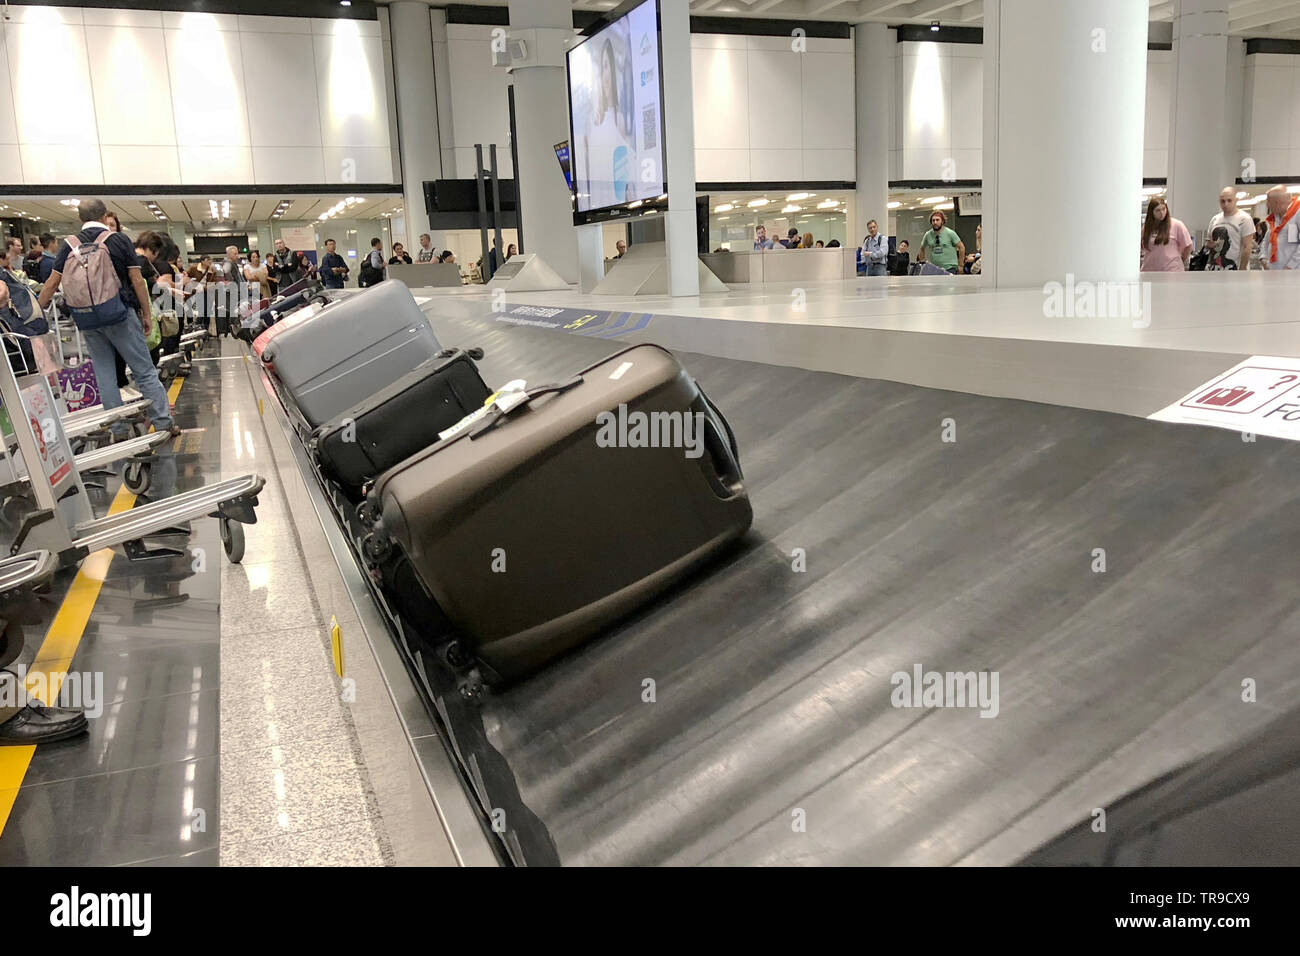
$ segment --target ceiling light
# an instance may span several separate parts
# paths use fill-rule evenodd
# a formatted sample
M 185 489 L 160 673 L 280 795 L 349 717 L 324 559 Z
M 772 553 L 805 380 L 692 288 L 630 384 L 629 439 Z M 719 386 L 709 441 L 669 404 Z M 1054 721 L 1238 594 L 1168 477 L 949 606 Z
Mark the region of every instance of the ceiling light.
M 731 211 L 734 208 L 734 204 L 729 203 L 725 203 L 715 207 L 714 212 L 718 213 Z
M 748 202 L 747 205 L 750 208 L 760 207 L 768 204 L 770 200 L 766 198 L 759 198 Z
M 901 207 L 902 203 L 898 201 L 892 201 L 887 203 L 887 209 L 896 209 Z
M 1300 184 L 1296 184 L 1294 185 L 1290 185 L 1286 188 L 1289 194 L 1300 194 Z
M 930 27 L 931 32 L 938 32 L 940 28 L 940 22 L 937 20 L 931 22 Z
M 837 200 L 828 199 L 817 204 L 817 209 L 825 209 L 832 208 L 838 204 Z
M 931 205 L 946 202 L 949 198 L 941 195 L 925 198 L 920 200 L 921 204 L 927 205 Z
M 952 210 L 955 208 L 955 204 L 952 202 L 946 202 L 948 203 L 937 204 L 934 208 L 938 210 Z
M 351 0 L 340 0 L 340 5 L 344 7 L 351 7 Z
M 796 204 L 788 204 L 782 208 L 781 212 L 786 213 L 797 212 L 801 211 L 802 207 Z
M 792 193 L 786 197 L 786 202 L 795 202 L 808 199 L 813 197 L 817 194 L 806 192 Z

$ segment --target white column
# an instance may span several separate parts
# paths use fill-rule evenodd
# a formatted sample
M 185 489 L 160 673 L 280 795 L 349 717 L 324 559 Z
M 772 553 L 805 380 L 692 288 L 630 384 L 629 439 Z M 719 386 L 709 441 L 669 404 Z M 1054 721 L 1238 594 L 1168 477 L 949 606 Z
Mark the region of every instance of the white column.
M 515 95 L 517 148 L 519 168 L 515 172 L 521 214 L 525 252 L 539 254 L 567 283 L 579 281 L 577 236 L 573 225 L 571 196 L 554 153 L 554 144 L 569 138 L 566 68 L 560 35 L 572 34 L 572 10 L 569 0 L 509 0 L 511 37 L 524 38 L 528 60 L 513 65 L 512 74 Z
M 389 13 L 405 215 L 408 235 L 401 237 L 408 249 L 417 245 L 416 237 L 430 227 L 425 210 L 422 182 L 442 177 L 442 169 L 430 9 L 422 0 L 397 0 L 389 4 Z
M 694 142 L 692 63 L 688 0 L 661 0 L 660 16 L 662 45 L 663 113 L 665 120 L 665 159 L 668 175 L 668 210 L 665 216 L 665 235 L 668 271 L 668 291 L 671 296 L 691 296 L 699 294 L 699 266 L 696 232 L 695 197 L 696 190 Z
M 1138 269 L 1138 206 L 1142 181 L 1148 0 L 984 0 L 985 94 L 983 177 L 983 270 L 986 282 L 1002 287 L 1041 287 L 1048 282 L 1064 282 L 1067 274 L 1093 281 L 1136 281 Z
M 1227 0 L 1176 0 L 1173 23 L 1174 80 L 1171 91 L 1169 161 L 1167 202 L 1171 213 L 1199 238 L 1218 209 L 1217 197 L 1222 188 L 1235 182 L 1236 173 L 1229 174 L 1224 162 L 1224 141 L 1239 139 L 1228 123 L 1228 55 L 1229 49 Z
M 432 32 L 434 69 L 436 93 L 436 114 L 438 120 L 441 162 L 441 178 L 456 178 L 456 171 L 454 148 L 449 145 L 452 138 L 453 122 L 453 104 L 447 29 L 446 9 L 429 9 Z M 432 247 L 441 251 L 450 245 L 449 232 L 441 230 L 430 230 Z M 418 246 L 418 235 L 425 229 L 415 229 L 411 238 L 412 246 Z M 425 209 L 422 203 L 419 210 Z
M 855 245 L 867 234 L 866 223 L 873 218 L 877 221 L 882 235 L 889 235 L 887 204 L 888 196 L 890 129 L 890 104 L 893 98 L 894 75 L 891 45 L 892 33 L 884 23 L 861 23 L 854 26 L 856 129 L 855 216 L 849 224 L 848 244 Z

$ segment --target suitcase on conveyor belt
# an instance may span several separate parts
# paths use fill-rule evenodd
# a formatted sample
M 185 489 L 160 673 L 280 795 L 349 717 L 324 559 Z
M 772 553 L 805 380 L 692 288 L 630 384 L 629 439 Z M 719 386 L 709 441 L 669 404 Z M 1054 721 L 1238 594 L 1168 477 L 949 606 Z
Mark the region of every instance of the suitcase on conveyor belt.
M 458 431 L 379 476 L 362 510 L 373 529 L 362 545 L 367 560 L 379 571 L 396 605 L 439 642 L 454 636 L 458 647 L 444 658 L 473 656 L 492 670 L 487 680 L 522 677 L 637 608 L 744 534 L 753 517 L 730 427 L 671 353 L 657 346 L 640 344 L 616 354 L 563 383 L 522 391 L 502 390 L 490 406 L 458 426 Z M 650 432 L 635 423 L 649 421 L 678 441 L 646 448 Z M 440 617 L 450 633 L 430 634 Z
M 270 360 L 266 358 L 264 353 L 272 341 L 283 332 L 314 317 L 321 309 L 314 307 L 300 310 L 281 321 L 269 326 L 256 335 L 251 344 L 254 354 L 265 361 L 269 366 Z
M 406 285 L 390 279 L 359 294 L 333 303 L 314 312 L 310 320 L 292 324 L 263 346 L 262 359 L 273 364 L 276 375 L 309 425 L 314 428 L 336 417 L 433 357 L 441 350 L 434 333 Z M 297 313 L 272 330 L 297 317 Z
M 450 350 L 421 365 L 314 432 L 314 452 L 322 472 L 356 500 L 366 482 L 375 478 L 389 468 L 438 441 L 438 435 L 481 407 L 492 392 L 482 380 L 471 353 L 459 350 Z
M 250 343 L 265 330 L 290 315 L 310 304 L 323 305 L 328 301 L 321 295 L 322 289 L 319 285 L 299 291 L 289 296 L 273 300 L 261 300 L 266 304 L 241 319 L 239 329 L 235 332 L 236 336 Z

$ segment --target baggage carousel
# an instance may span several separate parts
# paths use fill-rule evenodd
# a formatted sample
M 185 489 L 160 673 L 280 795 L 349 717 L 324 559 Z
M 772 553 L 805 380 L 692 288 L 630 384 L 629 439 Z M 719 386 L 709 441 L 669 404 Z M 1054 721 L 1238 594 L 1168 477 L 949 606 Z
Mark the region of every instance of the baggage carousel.
M 736 432 L 755 515 L 752 531 L 736 550 L 629 620 L 521 683 L 465 701 L 417 651 L 414 661 L 486 821 L 495 818 L 502 858 L 526 864 L 1006 864 L 1018 862 L 1101 807 L 1217 748 L 1247 738 L 1288 706 L 1300 684 L 1297 503 L 1300 451 L 1291 443 L 1104 413 L 679 352 Z M 482 301 L 434 299 L 424 306 L 443 345 L 482 348 L 486 382 L 555 380 L 626 346 L 623 342 L 499 323 Z M 998 695 L 993 708 L 896 706 L 896 675 L 915 671 L 997 673 Z M 1254 682 L 1258 702 L 1245 702 L 1242 682 Z

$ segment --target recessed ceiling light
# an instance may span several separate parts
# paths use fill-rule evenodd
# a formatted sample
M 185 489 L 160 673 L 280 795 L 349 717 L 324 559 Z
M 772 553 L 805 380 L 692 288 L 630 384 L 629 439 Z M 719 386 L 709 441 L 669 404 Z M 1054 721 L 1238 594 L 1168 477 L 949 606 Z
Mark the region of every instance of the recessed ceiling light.
M 726 203 L 718 205 L 713 211 L 718 213 L 731 211 L 734 207 L 734 205 L 730 203 Z
M 786 197 L 787 202 L 796 202 L 814 197 L 817 194 L 806 192 L 792 193 Z
M 898 201 L 892 201 L 887 204 L 887 209 L 895 209 L 901 207 L 902 203 Z
M 766 198 L 760 198 L 749 201 L 746 205 L 750 208 L 760 207 L 768 204 L 770 200 Z
M 931 32 L 938 32 L 940 28 L 940 22 L 937 20 L 931 22 L 930 27 Z

